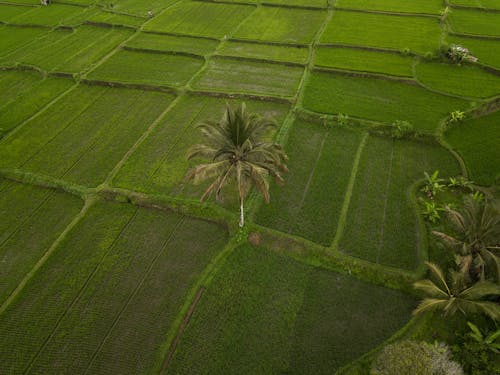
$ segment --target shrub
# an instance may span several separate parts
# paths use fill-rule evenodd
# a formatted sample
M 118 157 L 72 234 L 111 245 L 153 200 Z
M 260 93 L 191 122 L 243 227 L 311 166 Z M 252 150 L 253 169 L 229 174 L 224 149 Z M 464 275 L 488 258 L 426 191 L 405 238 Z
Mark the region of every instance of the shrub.
M 406 121 L 398 120 L 392 124 L 393 128 L 391 130 L 391 135 L 395 138 L 400 139 L 404 137 L 406 135 L 413 131 L 413 126 L 410 122 Z
M 451 352 L 448 346 L 443 343 L 439 343 L 432 345 L 425 342 L 418 342 L 406 340 L 385 347 L 383 351 L 375 361 L 372 367 L 371 374 L 376 375 L 401 375 L 408 374 L 431 375 L 463 375 L 463 371 L 461 367 L 458 363 L 451 360 Z

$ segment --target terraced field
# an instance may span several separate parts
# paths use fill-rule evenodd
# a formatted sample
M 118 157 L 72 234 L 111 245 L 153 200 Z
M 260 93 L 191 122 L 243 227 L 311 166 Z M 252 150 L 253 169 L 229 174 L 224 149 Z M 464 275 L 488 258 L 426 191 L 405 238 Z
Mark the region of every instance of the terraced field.
M 232 0 L 228 1 L 170 0 L 64 0 L 40 7 L 38 0 L 6 0 L 0 4 L 0 305 L 0 374 L 37 373 L 77 374 L 200 373 L 221 374 L 298 373 L 302 374 L 357 373 L 348 364 L 385 342 L 409 321 L 416 297 L 406 293 L 427 258 L 427 240 L 414 195 L 425 172 L 439 170 L 442 177 L 465 175 L 486 188 L 500 183 L 500 8 L 495 0 L 374 0 Z M 235 185 L 229 185 L 221 203 L 198 201 L 206 185 L 195 186 L 185 183 L 186 171 L 202 160 L 186 160 L 187 149 L 202 140 L 197 123 L 219 119 L 226 105 L 245 102 L 250 111 L 275 120 L 277 127 L 271 136 L 284 146 L 290 158 L 285 186 L 271 185 L 271 202 L 268 206 L 255 193 L 247 203 L 248 223 L 244 231 L 237 230 Z M 447 44 L 462 44 L 479 60 L 475 63 L 453 64 L 443 55 Z M 410 122 L 413 130 L 401 139 L 391 136 L 396 123 Z M 464 111 L 465 121 L 449 124 L 450 113 Z

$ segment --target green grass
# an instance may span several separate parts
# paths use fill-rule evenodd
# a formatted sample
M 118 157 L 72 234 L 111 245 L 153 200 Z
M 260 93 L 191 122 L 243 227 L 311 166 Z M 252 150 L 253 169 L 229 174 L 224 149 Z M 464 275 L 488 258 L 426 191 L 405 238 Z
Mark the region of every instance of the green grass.
M 168 330 L 182 307 L 184 298 L 198 276 L 225 242 L 225 233 L 215 225 L 204 221 L 184 218 L 176 214 L 157 210 L 139 209 L 130 205 L 103 203 L 93 207 L 30 281 L 21 295 L 0 318 L 1 350 L 4 354 L 2 368 L 8 372 L 18 372 L 28 368 L 31 362 L 31 372 L 42 373 L 50 372 L 71 373 L 89 371 L 93 373 L 146 373 L 157 372 L 164 355 L 160 350 Z M 14 352 L 6 348 L 23 347 L 22 351 Z M 200 236 L 193 237 L 192 232 Z
M 0 26 L 0 61 L 6 56 L 20 48 L 26 45 L 31 43 L 39 37 L 48 32 L 44 28 L 30 27 L 16 27 L 10 26 L 4 25 L 6 26 Z
M 234 35 L 235 38 L 253 40 L 269 41 L 287 43 L 310 43 L 318 30 L 327 13 L 320 11 L 291 9 L 276 7 L 260 7 L 246 19 L 238 29 Z
M 340 128 L 327 130 L 322 127 L 298 121 L 294 124 L 290 134 L 286 150 L 290 159 L 289 164 L 290 173 L 285 176 L 285 186 L 271 186 L 271 203 L 267 205 L 263 204 L 256 216 L 256 223 L 288 233 L 297 235 L 326 246 L 330 245 L 335 235 L 339 216 L 342 206 L 355 155 L 362 136 L 361 133 Z
M 171 95 L 159 92 L 82 86 L 57 102 L 51 109 L 28 123 L 10 138 L 5 138 L 0 145 L 0 168 L 20 168 L 26 171 L 45 174 L 83 185 L 96 186 L 104 181 L 111 170 L 148 127 L 164 110 L 173 99 Z
M 86 26 L 80 26 L 76 31 L 56 30 L 49 33 L 35 42 L 10 54 L 7 58 L 0 59 L 0 64 L 7 65 L 11 65 L 19 63 L 36 66 L 47 71 L 59 71 L 73 73 L 81 72 L 113 50 L 117 45 L 132 34 L 131 30 L 123 29 L 109 29 Z
M 500 13 L 493 13 L 477 10 L 453 9 L 447 19 L 450 27 L 453 32 L 475 35 L 494 36 L 500 36 Z
M 144 33 L 140 33 L 127 42 L 127 46 L 135 48 L 162 51 L 167 51 L 182 52 L 202 55 L 206 55 L 212 53 L 218 45 L 219 42 L 212 40 L 200 38 L 173 36 L 162 34 Z
M 400 293 L 362 283 L 346 276 L 306 266 L 286 257 L 261 248 L 243 246 L 235 250 L 202 296 L 184 333 L 168 371 L 177 374 L 208 373 L 236 373 L 241 374 L 270 373 L 315 374 L 332 373 L 341 366 L 380 343 L 407 321 L 414 302 L 411 298 Z
M 113 25 L 125 26 L 135 28 L 139 27 L 146 22 L 145 18 L 131 16 L 124 14 L 115 13 L 106 11 L 95 10 L 90 12 L 86 19 L 91 22 L 98 23 Z
M 27 71 L 23 72 L 13 71 L 0 72 L 0 139 L 3 132 L 7 132 L 29 118 L 55 98 L 71 87 L 75 83 L 70 80 L 50 77 L 44 78 L 36 72 Z
M 231 33 L 248 15 L 254 11 L 255 7 L 242 5 L 220 4 L 193 1 L 177 4 L 167 10 L 147 24 L 144 29 L 152 31 L 172 32 L 181 34 L 205 36 L 210 37 L 221 38 Z
M 305 64 L 307 61 L 309 53 L 309 49 L 305 47 L 270 45 L 244 42 L 244 43 L 232 41 L 227 41 L 218 49 L 217 53 L 224 56 L 229 56 L 249 58 L 262 59 L 281 62 L 290 62 L 294 63 Z
M 415 0 L 411 1 L 391 0 L 337 0 L 334 6 L 341 8 L 382 11 L 404 13 L 430 14 L 434 14 L 438 15 L 443 8 L 443 3 L 439 0 Z
M 339 249 L 346 253 L 369 261 L 406 269 L 415 269 L 420 263 L 419 255 L 422 250 L 422 241 L 416 214 L 417 209 L 411 200 L 410 191 L 412 184 L 423 177 L 424 171 L 433 172 L 439 169 L 441 177 L 452 176 L 459 173 L 459 165 L 450 153 L 443 148 L 437 146 L 409 141 L 394 141 L 387 138 L 370 137 L 363 151 L 361 158 L 347 217 L 347 221 Z
M 99 80 L 140 84 L 145 84 L 165 86 L 184 86 L 191 78 L 204 64 L 204 59 L 188 56 L 121 50 L 115 54 L 90 74 L 88 78 Z
M 186 160 L 187 150 L 193 145 L 202 141 L 201 132 L 195 127 L 200 121 L 219 120 L 223 113 L 226 101 L 232 104 L 240 101 L 234 101 L 209 97 L 188 96 L 181 99 L 170 111 L 155 130 L 141 145 L 124 165 L 113 184 L 120 187 L 159 194 L 181 194 L 191 196 L 197 200 L 201 195 L 200 188 L 184 184 L 184 178 L 186 173 L 190 168 L 199 163 L 199 160 Z M 246 100 L 249 110 L 256 112 L 262 116 L 274 118 L 280 126 L 288 109 L 286 105 Z
M 498 145 L 500 142 L 500 113 L 498 111 L 486 116 L 469 120 L 463 123 L 459 123 L 446 133 L 446 139 L 452 146 L 463 158 L 470 174 L 470 178 L 477 183 L 483 185 L 490 185 L 496 183 L 500 183 L 500 151 Z
M 431 89 L 460 96 L 470 97 L 485 98 L 491 97 L 500 94 L 500 76 L 489 73 L 476 66 L 436 63 L 421 63 L 416 65 L 416 77 L 422 84 Z
M 462 37 L 451 35 L 447 36 L 447 41 L 451 44 L 457 44 L 465 47 L 469 49 L 473 56 L 477 57 L 479 59 L 479 63 L 488 65 L 497 69 L 500 69 L 500 44 L 498 41 L 494 40 L 477 39 L 466 37 Z
M 19 16 L 32 10 L 34 8 L 22 6 L 16 6 L 10 5 L 0 4 L 0 22 L 5 22 L 7 23 Z
M 387 74 L 397 76 L 413 77 L 412 66 L 413 59 L 409 56 L 405 56 L 391 53 L 386 53 L 354 48 L 328 47 L 320 47 L 316 49 L 315 62 L 315 66 L 357 71 L 371 72 Z
M 308 7 L 317 7 L 322 8 L 326 7 L 326 0 L 263 0 L 262 3 L 276 4 L 287 5 L 301 6 Z
M 76 197 L 30 186 L 13 183 L 7 183 L 1 188 L 0 201 L 0 256 L 2 263 L 0 270 L 0 305 L 2 305 L 23 278 L 33 267 L 78 212 L 84 203 Z
M 190 85 L 194 88 L 209 91 L 217 91 L 233 93 L 245 93 L 289 97 L 293 97 L 296 93 L 303 74 L 303 68 L 262 62 L 244 61 L 238 59 L 220 58 L 221 57 L 209 60 L 206 70 Z
M 375 14 L 345 11 L 336 11 L 321 38 L 321 43 L 336 43 L 344 45 L 352 45 L 382 48 L 400 51 L 407 49 L 418 54 L 423 54 L 430 52 L 434 54 L 438 51 L 441 32 L 438 20 L 433 18 Z
M 38 7 L 30 7 L 28 12 L 24 12 L 18 16 L 9 20 L 11 24 L 25 25 L 56 26 L 60 25 L 71 26 L 76 26 L 81 24 L 85 21 L 87 17 L 92 11 L 86 8 L 63 4 L 51 4 L 50 6 Z
M 304 107 L 317 112 L 335 114 L 342 113 L 357 117 L 389 123 L 399 120 L 411 121 L 415 130 L 428 133 L 432 133 L 438 128 L 439 122 L 447 116 L 451 111 L 467 109 L 469 105 L 466 101 L 434 93 L 415 85 L 369 77 L 357 77 L 319 72 L 315 72 L 311 76 L 306 86 L 304 97 Z
M 175 3 L 178 0 L 150 0 L 146 2 L 134 0 L 121 0 L 117 2 L 112 2 L 113 5 L 112 10 L 118 12 L 137 15 L 144 17 L 148 16 L 148 11 L 152 11 L 153 15 L 157 14 L 162 10 L 167 7 Z M 94 2 L 102 5 L 106 7 L 110 2 L 107 0 L 98 0 Z
M 464 6 L 469 7 L 476 7 L 488 9 L 500 9 L 500 5 L 497 0 L 450 0 L 450 3 L 454 5 Z

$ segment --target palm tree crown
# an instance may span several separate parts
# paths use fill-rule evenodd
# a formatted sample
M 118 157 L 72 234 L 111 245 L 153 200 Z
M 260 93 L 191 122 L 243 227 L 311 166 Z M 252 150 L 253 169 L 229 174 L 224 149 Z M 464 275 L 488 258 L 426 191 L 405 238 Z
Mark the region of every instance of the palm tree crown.
M 247 194 L 254 185 L 268 203 L 270 199 L 268 177 L 272 176 L 279 182 L 284 182 L 281 173 L 288 171 L 285 163 L 288 159 L 281 146 L 266 140 L 270 129 L 276 126 L 275 122 L 247 112 L 244 102 L 239 107 L 235 108 L 227 105 L 223 116 L 220 121 L 215 122 L 209 121 L 202 123 L 198 126 L 204 137 L 204 143 L 193 146 L 188 153 L 188 159 L 199 157 L 210 159 L 210 162 L 196 166 L 188 172 L 186 179 L 191 180 L 196 184 L 209 179 L 214 179 L 201 198 L 202 202 L 215 191 L 215 197 L 219 198 L 223 187 L 231 181 L 236 181 L 240 203 L 240 227 L 244 225 L 244 211 L 243 204 Z

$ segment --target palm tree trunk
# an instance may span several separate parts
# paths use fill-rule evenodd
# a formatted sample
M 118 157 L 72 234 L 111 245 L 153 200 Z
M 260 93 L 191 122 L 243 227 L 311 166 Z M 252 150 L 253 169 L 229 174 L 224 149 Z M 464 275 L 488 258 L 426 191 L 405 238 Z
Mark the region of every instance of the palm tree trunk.
M 240 219 L 239 226 L 241 229 L 244 225 L 244 207 L 243 200 L 241 197 L 240 202 Z

